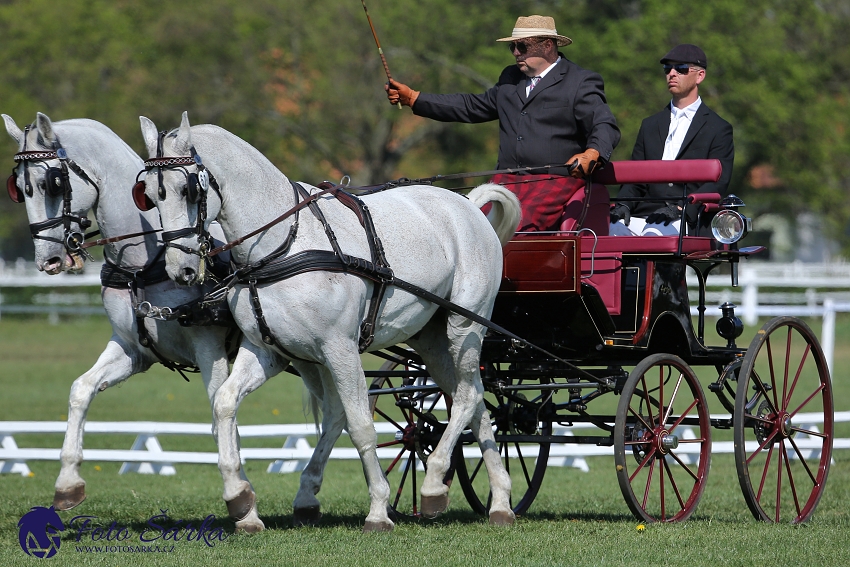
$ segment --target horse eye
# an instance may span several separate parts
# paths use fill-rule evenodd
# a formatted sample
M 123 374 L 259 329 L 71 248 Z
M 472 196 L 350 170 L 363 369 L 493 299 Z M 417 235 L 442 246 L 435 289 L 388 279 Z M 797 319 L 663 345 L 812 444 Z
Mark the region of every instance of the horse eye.
M 46 191 L 46 183 L 45 179 L 42 178 L 42 179 L 38 181 L 37 185 L 40 190 L 45 191 Z

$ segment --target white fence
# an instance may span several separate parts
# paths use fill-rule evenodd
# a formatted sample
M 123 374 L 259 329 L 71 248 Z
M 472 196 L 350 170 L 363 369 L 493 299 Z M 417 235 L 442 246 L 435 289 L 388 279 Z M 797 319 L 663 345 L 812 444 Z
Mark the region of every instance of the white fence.
M 130 449 L 84 449 L 84 460 L 91 462 L 121 462 L 120 474 L 131 472 L 167 475 L 176 474 L 175 464 L 217 464 L 218 454 L 214 452 L 164 451 L 158 438 L 167 435 L 211 435 L 211 425 L 195 423 L 121 422 L 88 422 L 85 426 L 85 434 L 133 434 L 137 436 Z M 258 438 L 284 438 L 282 448 L 241 448 L 242 461 L 251 460 L 272 461 L 267 468 L 268 473 L 285 473 L 303 470 L 313 451 L 308 439 L 317 433 L 313 424 L 292 424 L 288 425 L 250 425 L 238 426 L 241 439 Z M 67 423 L 59 421 L 42 422 L 9 421 L 0 423 L 0 473 L 15 473 L 27 476 L 30 472 L 27 461 L 59 461 L 60 448 L 20 448 L 14 436 L 28 434 L 65 433 Z M 572 467 L 588 472 L 590 468 L 585 457 L 613 455 L 613 447 L 578 444 L 551 444 L 548 465 Z M 823 423 L 823 414 L 799 414 L 794 421 L 810 431 L 819 431 L 818 425 Z M 335 447 L 329 458 L 336 460 L 360 459 L 355 448 Z M 802 451 L 816 451 L 822 441 L 799 434 L 794 440 Z M 375 426 L 379 436 L 393 435 L 398 430 L 392 423 L 376 422 Z M 378 448 L 378 459 L 389 460 L 398 456 L 399 447 Z M 733 453 L 732 441 L 712 443 L 712 453 Z M 557 435 L 572 435 L 572 429 L 596 427 L 588 423 L 568 428 L 556 427 L 553 433 Z M 465 446 L 464 453 L 465 458 L 474 459 L 481 455 L 477 446 Z M 833 439 L 834 449 L 850 449 L 850 438 Z M 523 454 L 526 458 L 536 456 L 539 445 L 523 445 Z M 699 453 L 697 445 L 681 445 L 678 451 L 687 458 L 689 453 Z M 833 418 L 836 423 L 850 421 L 850 411 L 836 413 Z M 694 438 L 689 428 L 682 428 L 682 438 Z M 728 419 L 728 415 L 712 415 L 713 418 Z

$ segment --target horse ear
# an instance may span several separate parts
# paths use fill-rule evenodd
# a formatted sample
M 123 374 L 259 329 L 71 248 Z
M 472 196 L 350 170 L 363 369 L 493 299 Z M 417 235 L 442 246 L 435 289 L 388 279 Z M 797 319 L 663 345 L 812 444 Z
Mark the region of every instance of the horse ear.
M 38 130 L 45 142 L 49 144 L 56 142 L 56 135 L 54 131 L 52 122 L 49 117 L 39 112 L 38 112 L 36 121 Z
M 176 139 L 173 144 L 173 147 L 176 154 L 185 156 L 189 154 L 192 146 L 190 125 L 188 117 L 188 111 L 183 111 L 181 123 L 177 133 Z
M 5 114 L 2 114 L 5 123 L 6 129 L 10 136 L 17 142 L 20 148 L 23 138 L 23 134 L 22 130 L 18 127 L 13 119 L 9 116 Z
M 144 139 L 149 158 L 157 157 L 157 152 L 158 134 L 156 126 L 151 120 L 143 116 L 139 116 L 143 138 Z

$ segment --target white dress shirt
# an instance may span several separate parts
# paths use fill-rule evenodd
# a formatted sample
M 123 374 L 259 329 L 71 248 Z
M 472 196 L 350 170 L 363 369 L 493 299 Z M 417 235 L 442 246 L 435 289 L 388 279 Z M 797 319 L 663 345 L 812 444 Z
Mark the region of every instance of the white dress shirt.
M 679 109 L 670 102 L 671 116 L 671 120 L 667 137 L 665 141 L 664 149 L 662 160 L 675 160 L 680 150 L 685 137 L 695 114 L 701 104 L 701 99 L 699 96 L 696 101 L 683 109 Z

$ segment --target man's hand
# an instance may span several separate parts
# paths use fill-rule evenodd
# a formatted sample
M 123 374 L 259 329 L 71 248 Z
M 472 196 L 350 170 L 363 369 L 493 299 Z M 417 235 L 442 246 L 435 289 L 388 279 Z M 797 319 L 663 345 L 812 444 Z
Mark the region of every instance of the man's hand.
M 599 156 L 599 152 L 595 149 L 591 148 L 587 148 L 585 152 L 574 155 L 565 164 L 570 167 L 570 176 L 577 178 L 582 178 L 591 173 L 595 170 L 598 164 Z
M 668 203 L 664 207 L 660 208 L 647 216 L 646 221 L 647 224 L 659 224 L 668 225 L 673 221 L 681 219 L 682 215 L 682 211 L 676 204 Z
M 627 227 L 630 223 L 631 213 L 629 207 L 622 203 L 618 203 L 613 206 L 610 212 L 610 219 L 611 223 L 615 223 L 622 219 Z
M 404 106 L 412 107 L 420 93 L 419 91 L 415 91 L 406 85 L 391 79 L 385 85 L 385 90 L 387 91 L 389 102 L 394 105 L 399 104 L 399 103 Z

